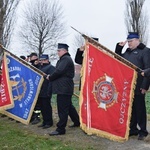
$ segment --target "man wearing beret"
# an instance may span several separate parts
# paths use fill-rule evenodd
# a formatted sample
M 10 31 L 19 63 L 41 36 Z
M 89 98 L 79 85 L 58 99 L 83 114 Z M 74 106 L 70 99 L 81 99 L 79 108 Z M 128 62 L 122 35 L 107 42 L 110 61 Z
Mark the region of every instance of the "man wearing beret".
M 145 101 L 145 94 L 148 89 L 150 84 L 150 80 L 148 78 L 144 77 L 139 73 L 138 74 L 138 75 L 136 87 L 134 93 L 134 98 L 132 107 L 132 111 L 130 125 L 130 131 L 129 136 L 137 136 L 138 134 L 138 140 L 144 140 L 147 135 L 148 135 L 147 126 L 147 119 Z M 127 35 L 127 40 L 124 42 L 117 43 L 115 52 L 135 65 L 143 70 L 149 68 L 150 68 L 150 62 L 149 64 L 150 56 L 150 49 L 146 47 L 143 43 L 140 43 L 140 41 L 139 36 L 137 32 L 129 32 L 128 37 Z M 122 50 L 124 46 L 127 42 L 128 43 L 128 47 L 124 53 L 122 53 Z
M 76 110 L 71 101 L 74 89 L 74 84 L 73 80 L 75 71 L 74 70 L 74 64 L 72 59 L 71 58 L 69 53 L 68 52 L 68 45 L 63 43 L 59 43 L 57 52 L 58 52 L 59 59 L 56 65 L 56 69 L 55 69 L 54 73 L 51 74 L 47 76 L 47 80 L 48 78 L 51 82 L 52 80 L 52 85 L 53 93 L 56 94 L 57 94 L 57 107 L 59 119 L 56 130 L 50 133 L 49 135 L 52 136 L 57 135 L 61 135 L 66 133 L 66 127 L 68 119 L 68 117 L 69 115 L 72 121 L 73 121 L 73 125 L 69 127 L 76 127 L 80 126 L 79 117 L 79 116 Z

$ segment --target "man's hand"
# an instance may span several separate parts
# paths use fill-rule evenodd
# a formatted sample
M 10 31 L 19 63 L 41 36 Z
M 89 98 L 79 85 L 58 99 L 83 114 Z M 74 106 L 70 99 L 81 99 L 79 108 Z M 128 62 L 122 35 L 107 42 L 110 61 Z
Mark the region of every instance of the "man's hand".
M 125 46 L 125 45 L 127 42 L 127 40 L 123 42 L 119 42 L 120 47 L 121 46 Z
M 51 75 L 44 75 L 44 79 L 49 80 L 49 76 Z
M 142 94 L 146 94 L 147 90 L 141 88 L 141 92 Z
M 80 49 L 80 51 L 84 51 L 85 50 L 85 46 L 81 46 Z
M 50 75 L 47 75 L 46 79 L 49 80 Z
M 144 76 L 144 72 L 141 72 L 141 75 Z

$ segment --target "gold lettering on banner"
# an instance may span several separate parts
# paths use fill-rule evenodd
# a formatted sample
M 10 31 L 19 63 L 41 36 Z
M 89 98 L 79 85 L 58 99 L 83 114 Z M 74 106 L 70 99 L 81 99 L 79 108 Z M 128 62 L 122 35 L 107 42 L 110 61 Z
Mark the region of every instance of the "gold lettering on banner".
M 126 110 L 127 96 L 128 96 L 127 93 L 128 87 L 126 86 L 130 83 L 126 81 L 124 81 L 124 83 L 123 87 L 124 85 L 123 90 L 121 102 L 120 110 L 120 114 L 119 123 L 122 124 L 124 123 L 124 121 Z
M 94 62 L 94 58 L 90 58 L 88 62 L 89 62 L 88 71 L 89 75 L 90 74 L 93 62 Z

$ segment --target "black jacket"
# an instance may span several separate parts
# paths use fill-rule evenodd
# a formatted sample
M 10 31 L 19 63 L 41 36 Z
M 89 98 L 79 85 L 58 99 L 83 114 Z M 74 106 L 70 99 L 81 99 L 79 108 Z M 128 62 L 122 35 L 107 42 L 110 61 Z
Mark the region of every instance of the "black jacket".
M 150 68 L 149 68 L 145 70 L 144 71 L 144 76 L 146 77 L 150 77 Z
M 74 86 L 73 77 L 74 79 L 74 64 L 71 58 L 69 53 L 67 53 L 63 55 L 58 61 L 56 65 L 56 68 L 53 74 L 51 74 L 49 79 L 51 80 L 49 81 L 53 81 L 52 84 L 53 93 L 56 94 L 60 94 L 71 95 L 73 94 Z
M 80 51 L 80 49 L 78 47 L 75 57 L 75 62 L 78 64 L 82 65 L 83 59 L 83 52 L 85 51 Z
M 135 65 L 143 70 L 149 68 L 150 68 L 150 49 L 145 46 L 144 44 L 140 43 L 137 47 L 136 49 L 132 50 L 129 48 L 127 48 L 125 52 L 122 55 L 122 51 L 123 47 L 118 44 L 120 43 L 117 43 L 116 47 L 115 52 L 121 56 Z M 139 73 L 138 74 L 137 82 L 135 92 L 137 94 L 141 94 L 140 88 L 141 90 L 141 88 L 147 90 L 148 90 L 150 84 L 150 80 L 148 78 L 144 77 Z
M 50 98 L 51 98 L 52 94 L 52 83 L 50 82 L 46 79 L 45 78 L 40 91 L 39 97 Z M 39 69 L 45 73 L 48 74 L 52 74 L 54 72 L 55 68 L 56 67 L 52 66 L 49 62 L 48 64 L 45 64 L 41 65 Z

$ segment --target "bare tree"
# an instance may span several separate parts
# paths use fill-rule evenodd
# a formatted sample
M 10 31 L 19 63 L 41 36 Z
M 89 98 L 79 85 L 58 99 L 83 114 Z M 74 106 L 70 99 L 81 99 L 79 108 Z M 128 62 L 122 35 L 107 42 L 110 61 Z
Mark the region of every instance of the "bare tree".
M 21 26 L 21 30 L 19 32 L 20 37 L 23 44 L 32 51 L 36 51 L 39 55 L 45 52 L 49 52 L 51 55 L 55 55 L 54 49 L 58 40 L 65 36 L 65 26 L 62 7 L 58 2 L 57 0 L 37 0 L 35 1 L 28 1 L 23 12 L 23 21 Z
M 85 44 L 85 40 L 81 34 L 78 33 L 74 35 L 73 46 L 73 53 L 75 56 L 77 49 L 78 48 L 79 48 Z
M 148 27 L 148 17 L 146 12 L 144 12 L 143 7 L 144 9 L 144 4 L 145 0 L 126 0 L 126 8 L 125 19 L 126 27 L 128 32 L 138 32 L 140 36 L 141 41 L 146 44 L 147 44 L 148 38 L 148 33 L 147 35 Z
M 16 10 L 20 0 L 0 0 L 0 43 L 7 48 L 10 44 L 10 40 L 13 33 L 14 28 L 14 24 L 16 20 L 15 14 L 16 12 Z

